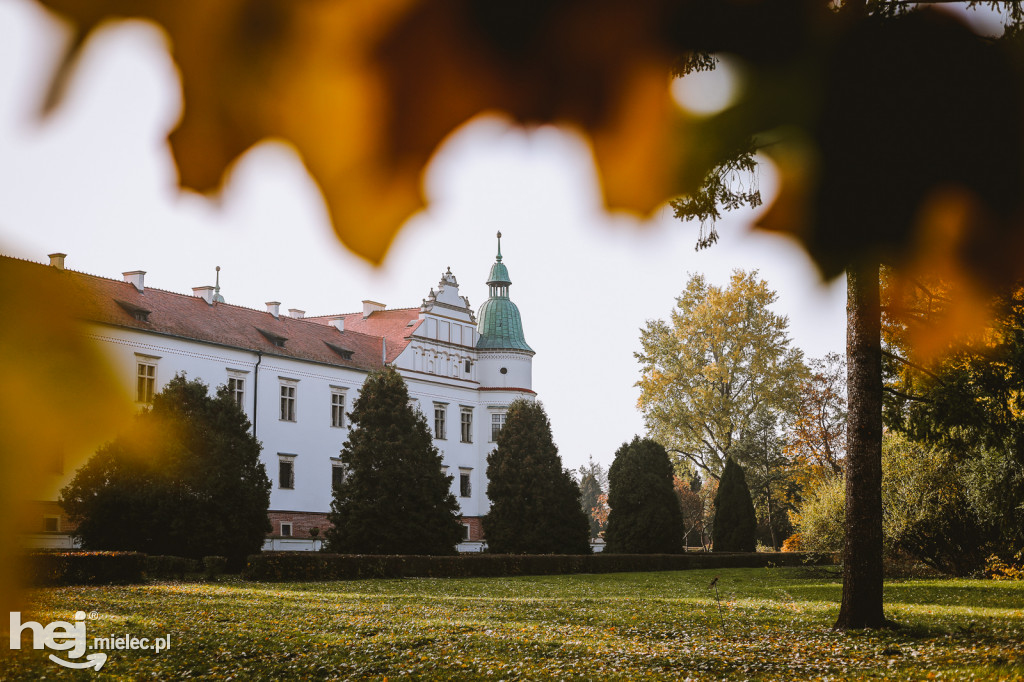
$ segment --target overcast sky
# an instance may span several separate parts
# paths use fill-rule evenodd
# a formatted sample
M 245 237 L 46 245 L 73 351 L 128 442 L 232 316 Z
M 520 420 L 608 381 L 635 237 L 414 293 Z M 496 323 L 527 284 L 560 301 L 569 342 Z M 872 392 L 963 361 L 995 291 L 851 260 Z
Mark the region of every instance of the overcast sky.
M 90 44 L 67 101 L 53 118 L 41 124 L 32 118 L 64 34 L 61 25 L 27 0 L 4 0 L 0 2 L 0 252 L 46 263 L 48 252 L 65 252 L 68 268 L 117 279 L 126 270 L 147 270 L 146 285 L 183 293 L 214 281 L 214 267 L 220 265 L 222 292 L 229 303 L 260 309 L 271 299 L 314 315 L 357 311 L 367 297 L 394 307 L 417 306 L 449 266 L 475 308 L 486 298 L 485 279 L 495 254 L 495 231 L 503 232 L 502 251 L 512 279 L 511 296 L 521 311 L 526 339 L 534 349 L 534 387 L 547 408 L 564 462 L 575 469 L 590 455 L 608 465 L 617 446 L 644 430 L 636 404 L 638 332 L 647 319 L 666 318 L 690 273 L 704 273 L 714 283 L 726 284 L 732 268 L 757 269 L 780 296 L 774 309 L 789 316 L 793 342 L 812 357 L 843 350 L 845 341 L 844 283 L 821 284 L 803 252 L 782 238 L 749 232 L 755 214 L 732 215 L 720 226 L 721 242 L 707 251 L 695 252 L 696 226 L 676 222 L 667 206 L 645 221 L 603 213 L 588 148 L 579 137 L 549 127 L 525 133 L 494 118 L 468 124 L 440 150 L 425 179 L 430 208 L 408 221 L 382 267 L 376 269 L 347 252 L 333 237 L 318 191 L 289 146 L 267 142 L 251 150 L 235 167 L 221 202 L 179 192 L 165 137 L 180 112 L 179 84 L 157 29 L 135 22 L 108 29 Z M 775 187 L 770 167 L 763 166 L 759 178 L 767 202 Z

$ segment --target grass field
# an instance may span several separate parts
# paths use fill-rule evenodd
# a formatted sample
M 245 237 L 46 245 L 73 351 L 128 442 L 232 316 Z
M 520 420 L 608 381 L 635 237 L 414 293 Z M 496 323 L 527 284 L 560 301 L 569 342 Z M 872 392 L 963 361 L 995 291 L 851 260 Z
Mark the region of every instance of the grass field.
M 101 672 L 64 670 L 47 659 L 48 651 L 31 649 L 31 633 L 25 632 L 23 648 L 0 656 L 0 677 L 7 679 L 101 678 L 143 679 L 302 679 L 410 677 L 424 679 L 844 679 L 1024 679 L 1024 582 L 912 580 L 886 583 L 886 615 L 902 625 L 895 631 L 844 633 L 832 632 L 840 591 L 839 577 L 797 569 L 770 568 L 656 573 L 445 580 L 419 579 L 322 583 L 256 584 L 228 578 L 217 584 L 161 583 L 143 586 L 55 588 L 30 592 L 21 621 L 71 621 L 76 610 L 86 611 L 87 638 L 124 635 L 153 638 L 171 635 L 168 651 L 111 651 Z M 720 610 L 709 581 L 719 575 Z

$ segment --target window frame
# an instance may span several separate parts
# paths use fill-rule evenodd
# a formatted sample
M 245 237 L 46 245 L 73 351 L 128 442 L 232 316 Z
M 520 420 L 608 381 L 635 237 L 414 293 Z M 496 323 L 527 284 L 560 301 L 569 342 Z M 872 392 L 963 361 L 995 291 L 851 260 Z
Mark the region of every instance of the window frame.
M 472 498 L 472 468 L 468 468 L 460 467 L 459 472 L 459 497 L 466 499 Z
M 491 438 L 490 442 L 496 442 L 501 431 L 504 428 L 506 416 L 506 412 L 491 412 Z
M 331 470 L 331 489 L 332 493 L 337 490 L 344 481 L 347 474 L 345 465 L 343 463 L 336 461 L 332 461 Z M 340 475 L 340 481 L 339 478 L 339 473 Z
M 446 428 L 447 424 L 447 413 L 448 403 L 434 402 L 434 440 L 446 440 L 447 432 Z
M 247 383 L 245 373 L 237 370 L 228 370 L 227 381 L 226 386 L 231 396 L 240 409 L 245 410 L 245 388 Z
M 151 405 L 156 392 L 157 380 L 157 372 L 159 357 L 145 355 L 137 353 L 135 354 L 136 362 L 136 402 L 140 404 Z M 143 367 L 152 370 L 147 374 L 143 374 Z
M 347 389 L 343 387 L 331 386 L 331 428 L 346 428 L 345 410 L 347 401 L 346 394 Z
M 278 453 L 278 489 L 285 490 L 295 490 L 295 479 L 296 469 L 295 465 L 296 455 Z M 290 485 L 284 485 L 285 479 L 283 472 L 286 466 L 289 471 L 288 481 Z
M 279 377 L 279 381 L 280 391 L 279 390 L 280 402 L 279 421 L 293 423 L 297 422 L 297 389 L 298 381 L 296 380 Z
M 473 443 L 473 407 L 461 406 L 460 411 L 460 434 L 462 443 Z
M 279 532 L 281 537 L 285 537 L 289 538 L 294 537 L 294 526 L 293 522 L 289 522 L 281 521 L 279 524 Z

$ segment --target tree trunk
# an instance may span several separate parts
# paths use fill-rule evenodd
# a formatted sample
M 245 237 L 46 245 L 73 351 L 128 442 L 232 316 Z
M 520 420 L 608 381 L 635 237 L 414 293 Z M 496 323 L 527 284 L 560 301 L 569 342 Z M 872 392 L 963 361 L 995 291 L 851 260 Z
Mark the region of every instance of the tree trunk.
M 847 269 L 847 357 L 848 413 L 847 448 L 845 467 L 845 537 L 843 553 L 843 588 L 841 608 L 835 627 L 841 629 L 877 628 L 889 625 L 883 614 L 883 549 L 881 479 L 882 402 L 879 279 L 879 267 L 877 263 L 854 265 Z

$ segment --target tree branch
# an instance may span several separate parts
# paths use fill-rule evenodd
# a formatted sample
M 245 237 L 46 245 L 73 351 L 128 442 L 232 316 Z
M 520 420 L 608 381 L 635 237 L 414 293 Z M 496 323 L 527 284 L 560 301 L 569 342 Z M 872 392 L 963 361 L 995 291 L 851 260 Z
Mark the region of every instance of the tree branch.
M 883 348 L 881 352 L 884 356 L 888 357 L 902 363 L 923 373 L 933 378 L 941 384 L 945 385 L 945 381 L 940 376 L 929 370 L 889 351 Z
M 933 405 L 935 401 L 927 398 L 907 394 L 887 386 L 883 386 L 883 391 L 904 399 L 916 402 L 928 403 Z

